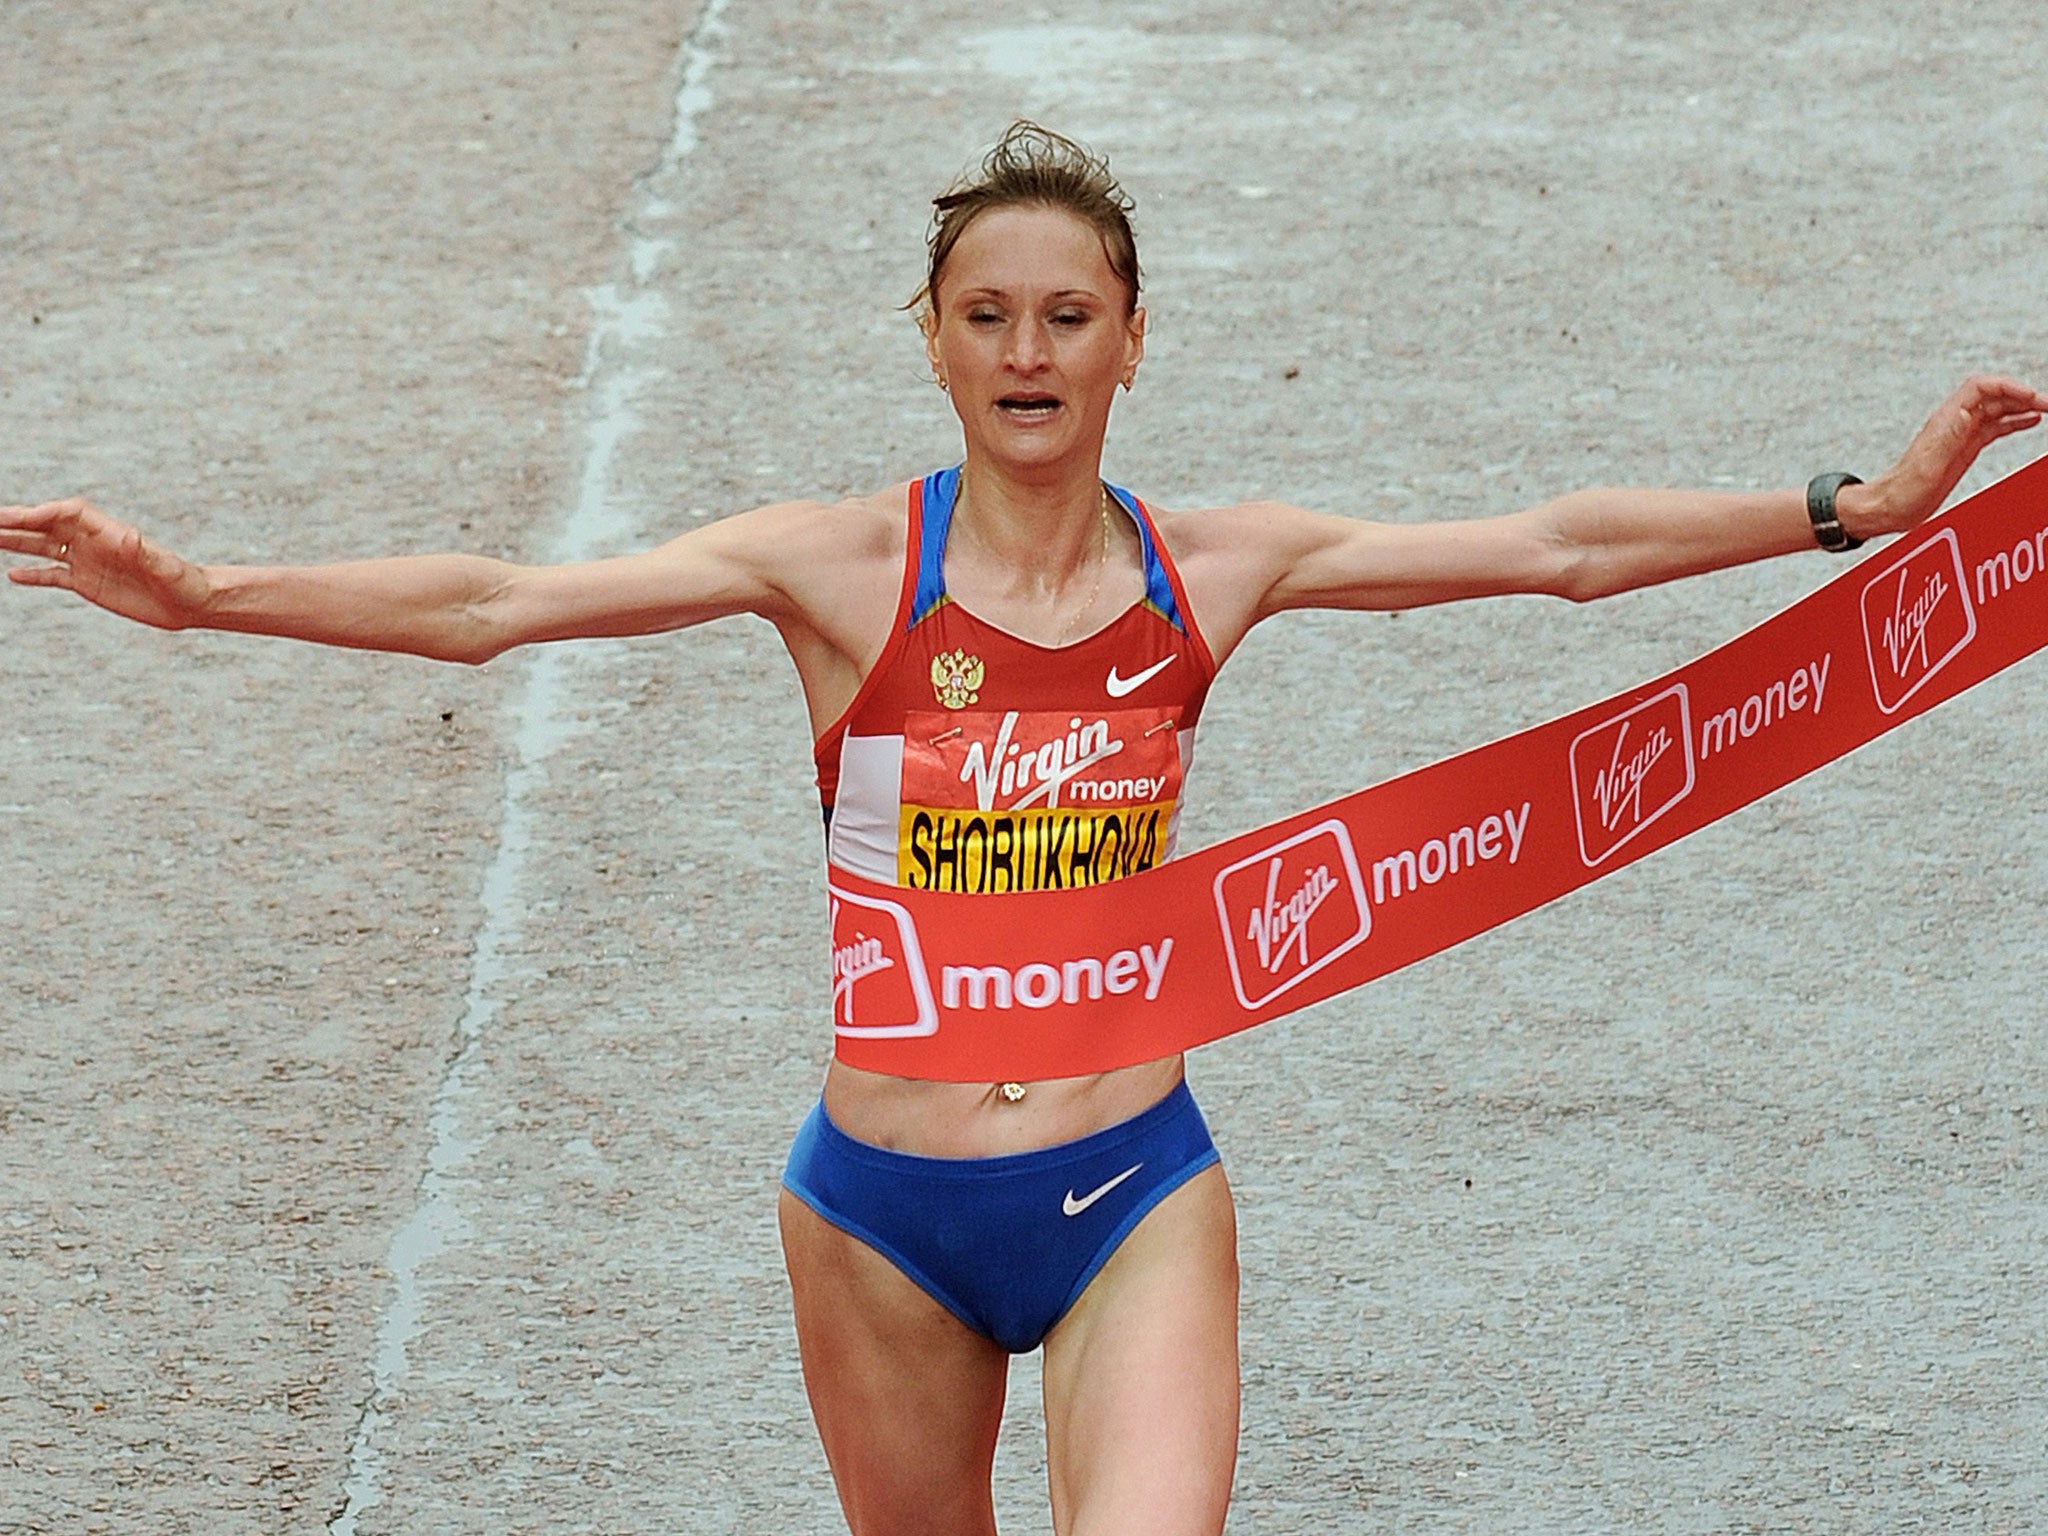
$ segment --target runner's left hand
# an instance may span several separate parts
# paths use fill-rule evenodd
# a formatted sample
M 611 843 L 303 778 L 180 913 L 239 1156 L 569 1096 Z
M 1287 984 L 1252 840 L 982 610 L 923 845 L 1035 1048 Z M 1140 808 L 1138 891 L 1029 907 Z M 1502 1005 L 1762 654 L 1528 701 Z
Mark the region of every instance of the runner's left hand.
M 2037 426 L 2048 412 L 2048 395 L 2014 379 L 1973 375 L 1933 412 L 1895 465 L 1867 485 L 1843 487 L 1836 504 L 1845 532 L 1862 539 L 1906 530 L 1932 517 L 1984 448 L 1999 438 Z

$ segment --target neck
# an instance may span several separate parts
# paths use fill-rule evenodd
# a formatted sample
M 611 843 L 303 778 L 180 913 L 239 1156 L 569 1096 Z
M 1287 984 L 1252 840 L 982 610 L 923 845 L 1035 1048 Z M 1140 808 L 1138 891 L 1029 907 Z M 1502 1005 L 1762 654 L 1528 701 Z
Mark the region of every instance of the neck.
M 1104 498 L 1098 459 L 1027 478 L 970 460 L 962 471 L 961 498 L 954 518 L 982 548 L 1020 567 L 1056 573 L 1096 560 Z

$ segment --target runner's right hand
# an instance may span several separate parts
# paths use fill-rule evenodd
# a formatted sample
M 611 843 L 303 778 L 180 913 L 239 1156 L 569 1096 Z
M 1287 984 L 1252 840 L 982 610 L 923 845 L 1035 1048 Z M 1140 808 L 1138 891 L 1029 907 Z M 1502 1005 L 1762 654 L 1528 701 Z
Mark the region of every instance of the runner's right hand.
M 144 538 L 136 528 L 109 517 L 83 500 L 73 499 L 31 507 L 0 507 L 0 550 L 41 558 L 51 564 L 8 569 L 7 578 L 18 585 L 64 588 L 116 614 L 160 628 L 181 629 L 201 621 L 211 589 L 203 568 Z
M 1860 539 L 1907 531 L 1935 514 L 1984 449 L 2000 438 L 2038 426 L 2048 413 L 2048 394 L 2011 377 L 1975 376 L 1968 378 L 1932 413 L 1896 463 L 1864 487 L 1848 487 L 1838 504 L 1845 517 L 1843 528 Z

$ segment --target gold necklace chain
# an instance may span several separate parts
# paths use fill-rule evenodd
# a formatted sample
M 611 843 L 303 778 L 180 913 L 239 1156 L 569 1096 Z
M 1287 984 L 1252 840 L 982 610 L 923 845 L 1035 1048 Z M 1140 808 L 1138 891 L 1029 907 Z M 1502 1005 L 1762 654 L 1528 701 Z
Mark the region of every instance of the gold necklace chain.
M 1073 612 L 1054 643 L 1054 649 L 1064 646 L 1082 617 L 1092 610 L 1099 595 L 1108 554 L 1110 535 L 1109 492 L 1105 486 L 1101 491 L 1099 510 L 1101 530 L 1101 542 L 1094 582 L 1087 600 Z

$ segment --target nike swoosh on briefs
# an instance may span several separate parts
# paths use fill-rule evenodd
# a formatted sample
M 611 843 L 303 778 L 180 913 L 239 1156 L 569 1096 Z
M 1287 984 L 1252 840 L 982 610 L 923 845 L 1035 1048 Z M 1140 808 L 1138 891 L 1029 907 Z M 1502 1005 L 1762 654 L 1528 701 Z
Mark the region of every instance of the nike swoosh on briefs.
M 1160 661 L 1128 678 L 1121 677 L 1114 664 L 1110 669 L 1105 684 L 1106 690 L 1111 697 L 1123 697 L 1139 687 L 1177 659 L 1175 655 L 1170 655 Z
M 1134 1175 L 1145 1165 L 1141 1162 L 1108 1180 L 1077 1200 L 1070 1187 L 1063 1200 L 1062 1208 L 1065 1215 L 1071 1217 L 1079 1215 L 1116 1187 Z

